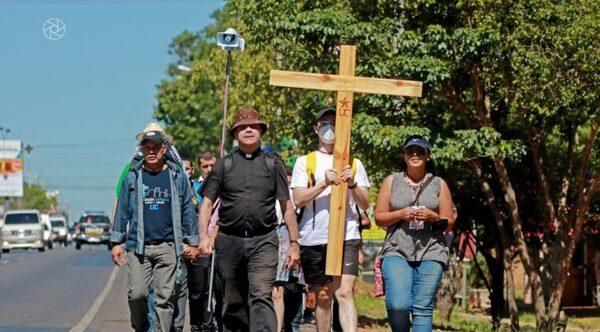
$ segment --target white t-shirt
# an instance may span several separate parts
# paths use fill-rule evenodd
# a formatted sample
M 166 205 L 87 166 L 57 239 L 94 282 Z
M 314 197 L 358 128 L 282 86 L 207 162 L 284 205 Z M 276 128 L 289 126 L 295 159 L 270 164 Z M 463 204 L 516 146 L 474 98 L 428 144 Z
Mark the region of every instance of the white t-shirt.
M 299 222 L 299 243 L 304 246 L 321 245 L 328 242 L 329 214 L 331 190 L 331 186 L 329 186 L 312 202 L 305 205 L 302 218 Z M 345 240 L 361 239 L 358 226 L 360 218 L 356 210 L 356 204 L 352 195 L 352 190 L 348 190 L 345 218 L 346 222 L 345 227 Z M 308 177 L 306 171 L 306 155 L 298 158 L 295 164 L 290 187 L 293 188 L 308 188 Z M 315 176 L 315 184 L 325 180 L 325 171 L 333 167 L 333 156 L 322 152 L 317 152 Z M 369 187 L 370 185 L 365 169 L 361 161 L 356 158 L 356 168 L 355 181 L 358 186 L 365 187 Z M 313 218 L 313 204 L 315 204 L 314 210 L 317 217 Z
M 281 209 L 281 205 L 279 200 L 276 200 L 275 204 L 276 214 L 278 221 L 278 225 L 284 224 L 285 222 L 283 213 Z M 290 201 L 293 207 L 293 192 L 290 187 L 289 193 L 290 199 Z

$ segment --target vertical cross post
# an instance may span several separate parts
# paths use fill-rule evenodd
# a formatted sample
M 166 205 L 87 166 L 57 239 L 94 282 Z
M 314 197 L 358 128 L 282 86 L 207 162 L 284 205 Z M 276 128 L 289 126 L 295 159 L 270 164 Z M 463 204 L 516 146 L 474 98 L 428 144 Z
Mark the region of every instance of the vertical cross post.
M 355 71 L 356 46 L 342 45 L 340 53 L 339 74 L 337 75 L 271 70 L 269 84 L 279 86 L 332 91 L 337 91 L 336 112 L 336 124 L 335 129 L 336 137 L 334 147 L 334 169 L 340 174 L 343 167 L 349 164 L 350 148 L 350 136 L 352 120 L 353 100 L 353 92 L 405 96 L 420 97 L 422 93 L 422 83 L 418 81 L 358 77 L 354 77 Z M 326 262 L 326 275 L 340 276 L 343 257 L 343 244 L 345 236 L 345 212 L 348 188 L 347 183 L 343 182 L 339 185 L 333 185 L 331 189 L 330 212 L 327 255 Z

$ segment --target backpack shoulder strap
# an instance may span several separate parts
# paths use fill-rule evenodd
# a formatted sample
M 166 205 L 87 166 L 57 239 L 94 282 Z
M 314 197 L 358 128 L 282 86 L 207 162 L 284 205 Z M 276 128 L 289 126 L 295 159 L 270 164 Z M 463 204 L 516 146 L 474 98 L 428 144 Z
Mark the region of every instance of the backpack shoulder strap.
M 230 152 L 223 158 L 224 160 L 224 174 L 226 174 L 231 170 L 232 166 L 233 153 L 234 153 L 239 149 L 238 147 L 234 147 L 231 152 Z
M 316 150 L 307 154 L 306 159 L 306 172 L 308 180 L 308 188 L 312 187 L 316 184 L 315 177 L 317 162 L 317 152 Z M 312 224 L 313 230 L 315 226 L 314 217 L 316 213 L 316 209 L 314 199 L 311 203 L 313 211 L 313 220 Z M 298 222 L 300 222 L 304 213 L 306 206 L 305 206 L 300 209 L 297 218 Z
M 265 154 L 265 159 L 267 166 L 267 167 L 271 173 L 274 179 L 276 178 L 275 159 L 276 158 L 282 159 L 281 158 L 277 153 L 270 152 Z
M 308 154 L 307 153 L 306 164 L 306 171 L 308 179 L 308 187 L 311 187 L 315 185 L 314 174 L 316 173 L 317 155 L 317 151 L 313 151 Z M 357 164 L 356 159 L 351 156 L 350 157 L 350 163 L 352 166 L 353 173 L 356 174 L 357 168 Z
M 224 159 L 224 172 L 227 173 L 231 170 L 232 166 L 232 159 L 231 155 L 227 155 Z
M 315 185 L 315 178 L 317 159 L 317 151 L 312 151 L 307 155 L 306 160 L 306 171 L 308 179 L 308 186 L 309 188 Z

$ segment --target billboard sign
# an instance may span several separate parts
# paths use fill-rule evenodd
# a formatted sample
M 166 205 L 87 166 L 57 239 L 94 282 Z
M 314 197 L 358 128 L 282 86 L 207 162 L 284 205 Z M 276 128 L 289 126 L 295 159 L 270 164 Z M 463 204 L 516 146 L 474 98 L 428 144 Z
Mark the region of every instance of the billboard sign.
M 23 173 L 24 168 L 23 159 L 23 146 L 21 141 L 17 140 L 0 140 L 0 197 L 23 197 Z

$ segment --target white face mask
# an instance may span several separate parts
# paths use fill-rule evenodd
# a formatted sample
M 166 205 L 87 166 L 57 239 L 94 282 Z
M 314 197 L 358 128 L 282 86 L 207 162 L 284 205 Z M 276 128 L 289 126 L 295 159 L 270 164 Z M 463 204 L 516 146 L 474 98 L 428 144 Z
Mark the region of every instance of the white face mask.
M 327 125 L 323 125 L 319 128 L 318 135 L 322 142 L 326 144 L 333 144 L 335 139 L 335 127 L 329 124 L 325 124 Z

